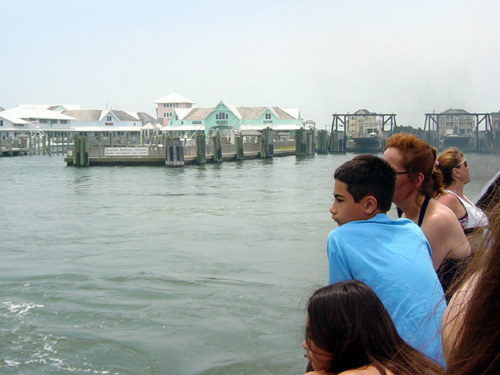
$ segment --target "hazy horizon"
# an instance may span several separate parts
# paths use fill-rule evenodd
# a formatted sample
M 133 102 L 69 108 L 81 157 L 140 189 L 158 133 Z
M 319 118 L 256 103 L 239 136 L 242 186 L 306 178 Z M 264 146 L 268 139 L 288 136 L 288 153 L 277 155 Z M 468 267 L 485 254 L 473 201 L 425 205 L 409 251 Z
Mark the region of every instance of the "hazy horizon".
M 423 126 L 426 113 L 458 108 L 471 112 L 496 112 L 500 110 L 497 88 L 500 84 L 497 66 L 499 59 L 500 24 L 496 20 L 500 3 L 492 0 L 464 1 L 336 1 L 204 1 L 178 2 L 154 0 L 136 1 L 50 1 L 20 0 L 16 2 L 0 0 L 3 18 L 0 26 L 2 55 L 0 107 L 7 109 L 23 104 L 78 104 L 83 109 L 117 108 L 125 111 L 146 112 L 156 118 L 154 101 L 174 91 L 194 100 L 197 107 L 213 107 L 222 99 L 238 106 L 260 106 L 299 107 L 304 120 L 315 120 L 319 129 L 331 124 L 333 113 L 351 113 L 363 108 L 375 113 L 395 113 L 398 125 Z

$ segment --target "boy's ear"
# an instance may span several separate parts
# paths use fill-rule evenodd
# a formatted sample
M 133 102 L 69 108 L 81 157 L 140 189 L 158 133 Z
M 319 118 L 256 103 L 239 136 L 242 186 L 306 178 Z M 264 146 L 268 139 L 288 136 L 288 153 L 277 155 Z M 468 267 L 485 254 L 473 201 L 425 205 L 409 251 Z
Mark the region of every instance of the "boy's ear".
M 378 204 L 377 199 L 373 196 L 368 196 L 366 197 L 365 198 L 365 213 L 369 215 L 373 214 L 378 208 Z

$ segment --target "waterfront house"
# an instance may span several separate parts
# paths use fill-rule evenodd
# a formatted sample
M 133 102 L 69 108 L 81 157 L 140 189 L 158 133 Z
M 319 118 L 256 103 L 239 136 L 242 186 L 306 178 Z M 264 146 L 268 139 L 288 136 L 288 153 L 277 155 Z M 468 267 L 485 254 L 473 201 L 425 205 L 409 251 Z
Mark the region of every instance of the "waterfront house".
M 171 103 L 171 111 L 166 118 L 170 118 L 170 121 L 162 128 L 163 132 L 173 133 L 178 136 L 184 137 L 192 134 L 197 131 L 203 131 L 208 134 L 236 131 L 251 133 L 260 132 L 266 128 L 272 128 L 278 135 L 283 134 L 291 135 L 289 134 L 303 127 L 303 121 L 301 117 L 299 108 L 283 108 L 275 106 L 263 107 L 247 107 L 243 106 L 237 107 L 229 102 L 222 100 L 214 107 L 196 108 L 188 107 L 185 105 L 192 105 L 192 101 L 187 102 L 181 95 L 179 99 L 184 101 L 184 103 Z
M 30 123 L 11 114 L 6 113 L 5 111 L 0 111 L 0 139 L 12 138 L 16 138 L 18 135 L 23 134 L 29 133 L 29 127 Z
M 380 119 L 376 114 L 369 111 L 365 109 L 360 109 L 348 117 L 348 122 L 347 127 L 348 131 L 348 135 L 352 137 L 367 137 L 371 135 L 374 136 L 380 136 L 381 132 L 381 123 Z
M 32 106 L 24 105 L 19 106 L 5 111 L 0 112 L 3 116 L 8 115 L 13 119 L 17 118 L 25 121 L 27 123 L 22 123 L 17 120 L 15 120 L 13 124 L 16 128 L 21 129 L 21 124 L 23 124 L 23 130 L 34 133 L 43 133 L 47 132 L 57 136 L 59 133 L 71 131 L 71 123 L 74 118 L 63 114 L 46 109 L 36 105 Z
M 76 131 L 88 131 L 92 130 L 101 131 L 113 131 L 113 129 L 123 129 L 121 128 L 131 129 L 136 131 L 146 124 L 155 121 L 153 117 L 144 112 L 128 112 L 121 110 L 66 110 L 61 113 L 69 116 L 74 117 L 73 126 Z
M 128 112 L 121 110 L 108 110 L 63 110 L 63 114 L 73 117 L 72 130 L 79 135 L 94 135 L 99 134 L 103 136 L 109 136 L 110 133 L 117 137 L 130 135 L 135 138 L 141 133 L 143 125 L 157 121 L 151 116 L 144 112 Z
M 500 111 L 497 112 L 495 112 L 491 113 L 491 124 L 494 138 L 498 144 L 500 141 Z
M 439 114 L 438 118 L 439 136 L 471 136 L 474 128 L 475 128 L 475 119 L 473 115 L 466 111 L 462 109 L 449 109 Z
M 156 112 L 157 116 L 157 121 L 163 126 L 167 126 L 177 111 L 178 115 L 182 113 L 187 113 L 192 108 L 195 103 L 191 100 L 175 92 L 154 101 L 157 106 Z

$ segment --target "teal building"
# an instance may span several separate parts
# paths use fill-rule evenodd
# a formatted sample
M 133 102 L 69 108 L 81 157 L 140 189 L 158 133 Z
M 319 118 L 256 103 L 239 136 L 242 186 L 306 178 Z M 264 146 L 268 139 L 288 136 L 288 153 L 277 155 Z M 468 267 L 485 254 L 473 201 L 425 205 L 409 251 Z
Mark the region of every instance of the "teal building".
M 290 133 L 304 127 L 299 108 L 263 107 L 247 107 L 243 106 L 237 107 L 226 101 L 220 101 L 215 107 L 207 108 L 181 108 L 180 103 L 178 107 L 173 106 L 173 115 L 167 125 L 162 128 L 162 132 L 175 132 L 176 135 L 182 136 L 186 136 L 202 130 L 208 135 L 217 133 L 221 134 L 231 132 L 255 133 L 269 127 L 279 133 L 283 132 Z

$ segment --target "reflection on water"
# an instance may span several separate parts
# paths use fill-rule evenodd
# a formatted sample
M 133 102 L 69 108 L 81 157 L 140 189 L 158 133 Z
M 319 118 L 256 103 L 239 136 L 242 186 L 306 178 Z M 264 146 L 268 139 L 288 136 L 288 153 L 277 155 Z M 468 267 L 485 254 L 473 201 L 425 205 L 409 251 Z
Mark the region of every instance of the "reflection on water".
M 0 159 L 2 224 L 0 230 L 2 261 L 0 265 L 0 373 L 5 374 L 73 373 L 78 374 L 280 374 L 301 373 L 305 367 L 301 346 L 305 300 L 313 290 L 327 282 L 326 236 L 335 225 L 328 212 L 332 200 L 333 174 L 336 167 L 353 156 L 348 154 L 301 158 L 289 157 L 170 169 L 159 167 L 110 167 L 66 168 L 61 157 L 38 156 Z M 496 171 L 499 157 L 486 155 L 467 155 L 473 181 L 466 186 L 466 194 L 473 198 Z

